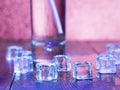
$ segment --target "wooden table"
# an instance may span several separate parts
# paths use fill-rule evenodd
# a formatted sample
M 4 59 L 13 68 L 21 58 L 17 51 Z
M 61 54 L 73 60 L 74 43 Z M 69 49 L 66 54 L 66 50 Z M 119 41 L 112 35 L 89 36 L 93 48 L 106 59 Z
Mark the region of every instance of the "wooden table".
M 1 52 L 0 53 L 0 90 L 7 90 L 11 87 L 13 80 L 14 77 L 13 70 L 11 67 L 9 70 L 9 66 L 11 66 L 11 63 L 7 63 L 5 59 L 5 53 Z
M 96 78 L 96 77 L 98 74 L 96 70 L 96 64 L 95 58 L 96 60 L 96 55 L 100 53 L 105 53 L 105 47 L 107 43 L 109 43 L 111 42 L 67 42 L 66 45 L 66 54 L 70 56 L 71 57 L 71 61 L 72 65 L 75 61 L 87 61 L 91 62 L 93 67 L 92 71 L 93 75 L 93 79 L 91 80 L 85 80 L 77 81 L 72 78 L 72 74 L 71 72 L 63 73 L 59 73 L 59 75 L 58 80 L 54 81 L 41 83 L 36 80 L 34 72 L 25 76 L 23 75 L 19 76 L 19 77 L 14 74 L 13 71 L 13 63 L 11 62 L 6 61 L 5 56 L 5 48 L 9 45 L 20 45 L 24 47 L 26 48 L 24 49 L 30 49 L 31 47 L 30 43 L 29 42 L 25 43 L 19 42 L 14 43 L 8 42 L 4 42 L 0 43 L 3 48 L 0 48 L 0 90 L 120 90 L 120 72 L 118 67 L 117 72 L 114 76 L 113 73 L 111 76 L 110 74 L 106 75 L 100 75 L 100 78 Z M 112 43 L 116 43 L 117 42 L 112 42 Z M 118 41 L 117 43 L 119 43 Z

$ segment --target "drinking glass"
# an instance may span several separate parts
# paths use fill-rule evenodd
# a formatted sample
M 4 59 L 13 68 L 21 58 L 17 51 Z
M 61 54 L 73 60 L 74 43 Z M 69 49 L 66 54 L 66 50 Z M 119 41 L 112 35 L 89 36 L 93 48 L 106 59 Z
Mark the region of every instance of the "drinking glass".
M 58 11 L 56 7 L 56 4 L 55 5 L 54 0 L 50 0 L 41 2 L 42 1 L 36 0 L 32 0 L 31 4 L 32 4 L 31 10 L 32 12 L 31 17 L 32 15 L 32 28 L 33 26 L 32 33 L 32 44 L 34 56 L 35 59 L 52 59 L 53 56 L 58 54 L 62 54 L 64 53 L 65 41 L 65 33 L 63 29 Z M 64 9 L 60 6 L 59 10 Z M 57 4 L 57 5 L 61 5 L 62 4 Z M 59 0 L 56 2 L 60 2 Z

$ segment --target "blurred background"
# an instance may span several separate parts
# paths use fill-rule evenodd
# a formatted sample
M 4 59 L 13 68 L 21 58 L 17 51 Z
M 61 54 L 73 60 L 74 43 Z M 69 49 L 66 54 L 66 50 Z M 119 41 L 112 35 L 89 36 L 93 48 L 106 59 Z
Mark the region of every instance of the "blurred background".
M 120 24 L 119 26 L 120 20 L 120 4 L 119 6 L 120 1 L 118 0 L 73 0 L 75 1 L 70 0 L 66 0 L 66 36 L 67 40 L 71 40 L 88 41 L 106 41 L 104 40 L 111 41 L 115 41 L 120 40 L 119 34 L 120 30 Z
M 1 4 L 0 2 L 0 40 L 13 40 L 17 41 L 24 40 L 30 40 L 31 36 L 30 20 L 30 6 L 29 2 L 30 4 L 29 0 L 0 0 Z
M 51 31 L 56 31 L 57 28 L 56 27 L 55 22 L 53 18 L 52 9 L 51 11 L 50 5 L 48 0 L 15 0 L 0 0 L 1 4 L 0 2 L 0 40 L 17 41 L 26 41 L 31 40 L 32 31 L 31 24 L 34 24 L 31 21 L 31 10 L 32 12 L 32 14 L 37 17 L 38 16 L 38 20 L 33 20 L 36 25 L 40 25 L 37 27 L 33 27 L 38 30 L 40 30 L 36 32 L 40 34 L 40 35 L 44 34 L 46 35 L 50 35 L 54 33 L 56 33 Z M 64 0 L 55 0 L 55 3 L 61 20 L 63 31 L 65 27 L 65 5 Z M 34 3 L 32 5 L 31 7 L 30 3 Z M 32 11 L 32 6 L 34 10 Z M 39 17 L 38 15 L 36 14 L 39 14 Z M 37 8 L 38 7 L 40 8 Z
M 60 0 L 55 0 L 56 5 L 59 12 L 60 18 L 62 23 L 62 27 L 63 29 L 66 33 L 66 40 L 69 41 L 115 41 L 119 41 L 120 39 L 119 35 L 120 29 L 120 4 L 119 6 L 120 1 L 118 0 L 70 0 Z M 5 40 L 10 41 L 27 41 L 31 40 L 32 31 L 31 30 L 31 12 L 30 14 L 31 9 L 30 4 L 30 0 L 0 0 L 0 39 L 1 41 Z M 40 31 L 37 32 L 42 34 L 43 31 L 49 31 L 45 33 L 51 34 L 55 32 L 53 32 L 53 29 L 57 29 L 53 17 L 48 0 L 35 0 L 38 1 L 40 8 L 35 10 L 37 11 L 35 12 L 41 12 L 40 16 L 39 17 L 41 21 L 41 23 L 37 23 L 40 25 Z

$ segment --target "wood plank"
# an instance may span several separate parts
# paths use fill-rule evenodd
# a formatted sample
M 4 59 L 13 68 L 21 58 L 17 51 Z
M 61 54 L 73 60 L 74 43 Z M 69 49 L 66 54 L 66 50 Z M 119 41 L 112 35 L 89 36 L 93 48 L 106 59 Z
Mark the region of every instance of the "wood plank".
M 79 61 L 84 62 L 82 61 L 87 61 L 92 63 L 93 69 L 92 68 L 93 79 L 91 80 L 86 80 L 78 81 L 74 80 L 72 74 L 72 69 L 70 72 L 66 73 L 59 73 L 58 80 L 55 82 L 37 82 L 34 74 L 29 77 L 30 76 L 26 76 L 26 78 L 20 77 L 15 77 L 15 79 L 14 81 L 11 89 L 14 90 L 80 90 L 78 89 L 87 90 L 98 90 L 96 89 L 103 90 L 112 90 L 110 89 L 114 90 L 119 87 L 120 87 L 120 77 L 119 79 L 118 75 L 101 75 L 99 79 L 97 78 L 96 77 L 98 73 L 97 74 L 96 67 L 96 56 L 97 52 L 95 52 L 95 51 L 88 42 L 82 43 L 74 42 L 76 43 L 71 42 L 73 43 L 67 43 L 66 48 L 66 54 L 70 56 L 71 57 L 71 61 L 72 67 L 74 62 Z M 97 44 L 98 46 L 99 49 L 99 44 Z M 96 47 L 97 49 L 97 46 Z
M 86 42 L 72 41 L 67 41 L 66 46 L 66 54 L 72 55 L 76 54 L 77 56 L 77 54 L 79 55 L 83 55 L 86 54 L 84 55 L 88 54 L 95 53 L 95 52 L 91 46 L 92 45 L 88 45 L 90 44 Z
M 112 90 L 117 90 L 114 88 L 116 88 L 120 87 L 120 78 L 117 77 L 117 78 L 112 75 L 111 76 L 107 77 L 109 76 L 104 76 L 99 79 L 88 80 L 76 81 L 75 80 L 71 78 L 70 80 L 63 80 L 55 82 L 46 82 L 40 83 L 42 82 L 36 82 L 36 80 L 32 79 L 34 77 L 30 78 L 24 78 L 16 79 L 13 84 L 11 89 L 14 90 L 68 90 L 66 89 L 71 90 L 81 90 L 79 89 L 84 90 L 84 89 L 91 90 L 98 90 L 96 89 L 105 90 L 111 90 L 111 88 L 113 88 Z
M 120 44 L 120 41 L 97 41 L 95 42 L 89 42 L 89 43 L 94 50 L 99 54 L 100 53 L 105 53 L 106 51 L 106 45 L 110 43 L 111 43 L 115 44 L 114 43 Z

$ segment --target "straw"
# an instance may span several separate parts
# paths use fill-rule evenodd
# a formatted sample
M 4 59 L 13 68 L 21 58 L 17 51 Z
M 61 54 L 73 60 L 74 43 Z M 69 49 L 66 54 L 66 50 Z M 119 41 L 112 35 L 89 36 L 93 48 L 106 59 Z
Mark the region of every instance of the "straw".
M 59 34 L 63 34 L 62 26 L 60 20 L 57 9 L 55 5 L 55 4 L 54 0 L 49 0 L 50 2 L 51 7 L 54 17 L 56 23 L 57 29 Z

